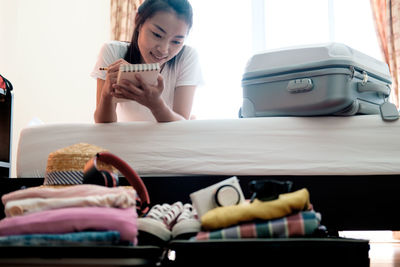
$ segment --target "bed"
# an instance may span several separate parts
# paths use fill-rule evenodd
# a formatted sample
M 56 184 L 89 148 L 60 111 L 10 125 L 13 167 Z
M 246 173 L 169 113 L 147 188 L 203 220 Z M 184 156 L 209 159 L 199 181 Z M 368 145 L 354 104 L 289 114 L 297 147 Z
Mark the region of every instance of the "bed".
M 117 155 L 133 167 L 143 179 L 149 191 L 153 203 L 170 202 L 177 200 L 189 201 L 189 193 L 234 175 L 238 177 L 247 198 L 250 193 L 247 187 L 249 180 L 261 179 L 292 180 L 295 188 L 308 187 L 314 208 L 322 213 L 322 222 L 333 231 L 350 230 L 400 230 L 400 220 L 395 212 L 400 201 L 400 122 L 384 122 L 378 114 L 348 117 L 277 117 L 216 120 L 199 120 L 164 123 L 136 122 L 128 123 L 94 124 L 71 123 L 67 124 L 44 124 L 27 127 L 21 131 L 18 147 L 16 167 L 17 179 L 7 179 L 7 186 L 16 188 L 43 183 L 48 154 L 60 148 L 81 142 L 90 143 L 104 148 Z

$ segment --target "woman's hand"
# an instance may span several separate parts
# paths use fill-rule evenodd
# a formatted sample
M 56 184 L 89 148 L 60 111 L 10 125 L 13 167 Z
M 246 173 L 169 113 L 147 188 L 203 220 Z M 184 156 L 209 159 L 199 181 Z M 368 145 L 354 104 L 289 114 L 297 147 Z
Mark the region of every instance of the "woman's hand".
M 129 99 L 137 102 L 147 107 L 154 113 L 162 106 L 163 102 L 161 95 L 164 89 L 164 84 L 162 75 L 158 74 L 157 80 L 157 84 L 154 85 L 146 83 L 140 75 L 141 74 L 136 74 L 135 77 L 137 80 L 137 85 L 131 81 L 127 80 L 122 80 L 119 85 L 113 83 L 112 87 L 114 90 L 114 97 Z
M 98 78 L 97 81 L 96 109 L 94 115 L 95 122 L 99 123 L 112 122 L 117 121 L 116 108 L 116 102 L 114 98 L 115 93 L 113 86 L 116 82 L 120 64 L 129 63 L 122 59 L 120 59 L 108 66 L 106 77 L 106 81 Z
M 113 86 L 115 83 L 116 85 L 119 68 L 121 64 L 129 64 L 128 62 L 123 59 L 119 59 L 113 63 L 108 66 L 107 70 L 106 79 L 102 89 L 102 92 L 101 97 L 104 98 L 110 98 L 115 95 L 115 91 Z
M 120 64 L 128 63 L 124 60 L 120 59 L 109 66 L 107 73 L 106 80 L 98 82 L 98 102 L 95 117 L 95 122 L 111 122 L 117 120 L 116 112 L 115 108 L 116 104 L 115 98 L 119 98 L 132 100 L 149 108 L 155 118 L 159 122 L 166 122 L 189 119 L 195 90 L 196 86 L 183 86 L 175 88 L 174 104 L 172 108 L 168 106 L 161 96 L 164 89 L 164 82 L 162 74 L 158 74 L 156 85 L 146 83 L 139 73 L 135 75 L 136 81 L 123 80 L 116 84 Z

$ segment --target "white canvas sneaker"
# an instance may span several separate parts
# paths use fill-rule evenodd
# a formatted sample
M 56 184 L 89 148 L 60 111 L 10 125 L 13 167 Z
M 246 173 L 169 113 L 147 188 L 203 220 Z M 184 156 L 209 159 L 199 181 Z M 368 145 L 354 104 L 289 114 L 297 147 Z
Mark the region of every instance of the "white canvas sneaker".
M 198 218 L 197 212 L 196 211 L 192 206 L 192 205 L 188 203 L 183 206 L 183 210 L 179 217 L 177 219 L 175 224 L 172 228 L 172 238 L 181 239 L 179 238 L 186 239 L 196 234 L 200 231 L 201 227 L 201 224 Z
M 171 239 L 172 236 L 171 229 L 177 220 L 178 216 L 182 213 L 183 208 L 183 204 L 178 201 L 171 205 L 166 203 L 161 205 L 157 204 L 152 207 L 145 217 L 138 218 L 138 225 L 139 237 L 138 235 L 139 244 L 167 242 Z

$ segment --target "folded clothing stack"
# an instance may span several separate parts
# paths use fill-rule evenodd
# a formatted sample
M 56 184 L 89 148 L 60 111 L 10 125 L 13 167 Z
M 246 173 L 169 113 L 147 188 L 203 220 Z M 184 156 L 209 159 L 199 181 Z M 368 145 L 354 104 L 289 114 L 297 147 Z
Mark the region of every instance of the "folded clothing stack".
M 2 199 L 5 209 L 6 217 L 0 221 L 0 245 L 116 245 L 120 244 L 127 245 L 137 245 L 137 233 L 136 191 L 131 187 L 115 187 L 111 188 L 97 185 L 82 184 L 70 186 L 42 186 L 19 190 L 3 195 Z
M 238 205 L 214 208 L 206 213 L 201 217 L 201 223 L 202 231 L 198 232 L 196 236 L 191 238 L 191 240 L 226 239 L 255 238 L 290 237 L 313 235 L 320 226 L 321 217 L 319 213 L 313 211 L 310 203 L 308 190 L 304 188 L 293 192 L 281 194 L 277 199 L 268 201 L 263 201 L 256 199 L 251 203 L 246 202 Z

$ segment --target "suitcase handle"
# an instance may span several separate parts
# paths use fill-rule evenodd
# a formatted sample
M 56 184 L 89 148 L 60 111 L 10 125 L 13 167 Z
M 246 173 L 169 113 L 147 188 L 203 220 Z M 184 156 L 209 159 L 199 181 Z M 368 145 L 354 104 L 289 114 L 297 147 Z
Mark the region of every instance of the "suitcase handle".
M 357 84 L 357 88 L 359 92 L 375 92 L 384 94 L 387 98 L 390 94 L 390 88 L 388 85 L 376 84 L 370 82 L 366 82 L 362 81 L 364 82 L 358 82 Z
M 359 92 L 375 92 L 384 94 L 384 96 L 388 97 L 390 94 L 391 89 L 390 88 L 387 84 L 380 84 L 369 82 L 368 81 L 369 77 L 365 70 L 364 72 L 363 70 L 363 79 L 362 81 L 357 83 L 357 88 Z

